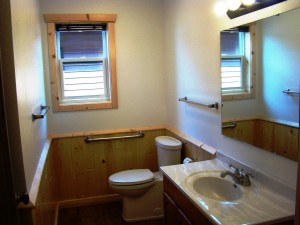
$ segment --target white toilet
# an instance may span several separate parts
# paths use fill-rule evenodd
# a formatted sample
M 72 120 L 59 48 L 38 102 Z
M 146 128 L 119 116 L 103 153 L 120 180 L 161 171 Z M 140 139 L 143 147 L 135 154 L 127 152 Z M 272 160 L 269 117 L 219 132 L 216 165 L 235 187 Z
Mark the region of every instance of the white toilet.
M 122 171 L 114 174 L 109 177 L 109 186 L 117 193 L 122 194 L 123 210 L 122 217 L 127 222 L 131 222 L 154 219 L 158 219 L 163 217 L 163 178 L 160 171 L 152 173 L 149 169 L 133 169 L 131 170 Z M 182 143 L 177 139 L 167 136 L 160 136 L 155 139 L 157 148 L 158 162 L 159 167 L 169 165 L 180 164 Z

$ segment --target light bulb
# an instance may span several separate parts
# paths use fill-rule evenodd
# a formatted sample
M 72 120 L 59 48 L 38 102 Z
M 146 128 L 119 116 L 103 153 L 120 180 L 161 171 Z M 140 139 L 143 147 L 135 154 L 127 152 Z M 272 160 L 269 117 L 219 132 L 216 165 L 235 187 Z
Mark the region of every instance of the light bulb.
M 256 1 L 254 0 L 241 0 L 242 4 L 247 6 L 251 5 Z
M 238 9 L 241 5 L 241 1 L 239 0 L 227 0 L 227 6 L 229 10 L 233 11 Z
M 226 14 L 227 8 L 227 4 L 226 6 L 225 2 L 221 1 L 223 2 L 218 2 L 215 6 L 215 12 L 218 16 L 222 16 Z

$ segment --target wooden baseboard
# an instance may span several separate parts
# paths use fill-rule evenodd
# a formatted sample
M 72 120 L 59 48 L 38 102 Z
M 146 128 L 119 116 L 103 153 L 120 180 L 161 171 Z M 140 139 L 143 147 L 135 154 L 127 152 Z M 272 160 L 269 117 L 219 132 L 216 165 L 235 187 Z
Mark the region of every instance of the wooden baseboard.
M 105 203 L 108 202 L 121 201 L 121 196 L 118 194 L 114 194 L 110 195 L 101 196 L 85 198 L 80 199 L 76 199 L 61 201 L 58 202 L 59 208 L 67 208 L 74 207 L 85 206 L 95 204 Z

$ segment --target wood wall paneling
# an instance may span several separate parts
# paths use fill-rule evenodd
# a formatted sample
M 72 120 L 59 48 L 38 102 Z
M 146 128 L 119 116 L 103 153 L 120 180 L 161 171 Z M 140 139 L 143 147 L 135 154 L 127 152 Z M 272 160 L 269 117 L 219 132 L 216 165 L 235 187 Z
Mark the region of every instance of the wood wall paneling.
M 109 188 L 108 179 L 111 174 L 127 169 L 148 168 L 154 172 L 159 170 L 157 156 L 157 150 L 155 142 L 155 137 L 168 135 L 183 141 L 182 158 L 189 157 L 196 161 L 211 159 L 214 157 L 190 141 L 187 141 L 174 133 L 166 129 L 150 129 L 143 131 L 145 135 L 144 138 L 124 139 L 94 142 L 87 144 L 84 140 L 84 136 L 53 138 L 51 142 L 45 163 L 38 192 L 36 204 L 32 210 L 32 215 L 33 221 L 27 224 L 36 225 L 54 225 L 58 217 L 59 207 L 65 207 L 80 206 L 105 201 L 121 200 L 115 193 Z M 118 133 L 113 132 L 110 134 L 105 133 L 91 136 L 93 138 L 124 135 L 130 135 L 131 129 L 126 132 Z
M 44 167 L 38 192 L 36 204 L 32 212 L 33 217 L 33 221 L 32 221 L 34 225 L 54 225 L 57 217 L 58 204 L 59 196 L 58 184 L 59 182 L 57 174 L 57 156 L 55 150 L 55 144 L 52 143 L 48 152 L 48 155 Z
M 202 149 L 201 150 L 201 146 L 197 146 L 189 141 L 186 140 L 181 137 L 173 132 L 172 132 L 168 130 L 167 131 L 166 135 L 173 137 L 181 141 L 182 143 L 182 147 L 181 162 L 182 162 L 184 158 L 188 157 L 192 159 L 194 161 L 200 161 L 209 160 L 215 158 L 215 155 L 213 155 Z
M 155 141 L 155 137 L 165 135 L 165 130 L 154 130 L 152 131 L 145 131 L 145 138 L 125 139 L 106 141 L 92 142 L 88 144 L 84 142 L 84 137 L 76 137 L 57 139 L 58 143 L 58 153 L 60 173 L 60 194 L 61 200 L 65 200 L 91 197 L 103 195 L 112 194 L 112 190 L 109 188 L 108 181 L 109 176 L 114 173 L 125 170 L 141 168 L 148 168 L 153 171 L 158 171 L 157 156 Z M 109 134 L 92 136 L 95 138 L 113 136 L 127 135 L 129 133 L 115 134 Z

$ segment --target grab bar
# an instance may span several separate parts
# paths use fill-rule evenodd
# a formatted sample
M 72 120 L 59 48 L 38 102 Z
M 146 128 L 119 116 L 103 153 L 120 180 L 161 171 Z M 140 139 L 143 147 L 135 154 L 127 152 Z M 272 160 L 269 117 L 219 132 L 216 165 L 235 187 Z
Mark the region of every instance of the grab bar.
M 236 122 L 234 122 L 230 123 L 222 124 L 222 128 L 226 128 L 224 129 L 229 128 L 235 128 L 236 126 Z
M 97 138 L 93 139 L 88 136 L 84 138 L 84 139 L 86 143 L 90 143 L 96 141 L 103 141 L 114 140 L 123 139 L 138 138 L 142 138 L 146 135 L 142 132 L 140 130 L 137 134 L 133 135 L 124 136 L 112 137 L 107 137 Z
M 50 108 L 49 106 L 45 106 L 41 105 L 40 108 L 40 114 L 34 114 L 33 112 L 32 117 L 32 121 L 34 121 L 38 119 L 43 119 Z M 43 112 L 42 114 L 43 110 L 45 110 L 44 113 Z
M 185 98 L 179 98 L 179 102 L 180 101 L 187 103 L 195 104 L 206 107 L 211 108 L 219 109 L 218 108 L 218 103 L 216 102 L 212 104 L 204 104 L 197 102 L 188 100 L 187 97 L 183 97 Z
M 290 94 L 300 94 L 300 92 L 292 91 L 289 89 L 287 89 L 283 91 L 283 93 Z

